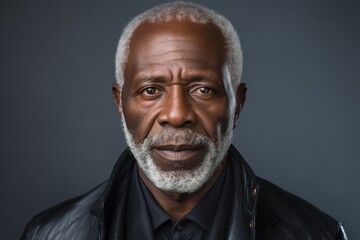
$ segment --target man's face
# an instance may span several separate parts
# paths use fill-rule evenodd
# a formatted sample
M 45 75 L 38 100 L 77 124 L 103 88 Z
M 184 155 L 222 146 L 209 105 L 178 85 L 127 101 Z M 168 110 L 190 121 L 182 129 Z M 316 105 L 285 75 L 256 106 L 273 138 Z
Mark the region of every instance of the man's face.
M 123 117 L 125 134 L 129 145 L 142 170 L 151 181 L 159 188 L 167 191 L 192 192 L 196 190 L 210 178 L 219 164 L 224 158 L 231 141 L 236 97 L 232 88 L 225 60 L 225 46 L 223 37 L 220 31 L 213 24 L 197 24 L 186 21 L 172 21 L 167 23 L 154 24 L 144 23 L 135 31 L 130 44 L 130 51 L 125 70 L 125 82 L 122 90 L 118 89 L 113 90 L 118 96 L 118 107 Z

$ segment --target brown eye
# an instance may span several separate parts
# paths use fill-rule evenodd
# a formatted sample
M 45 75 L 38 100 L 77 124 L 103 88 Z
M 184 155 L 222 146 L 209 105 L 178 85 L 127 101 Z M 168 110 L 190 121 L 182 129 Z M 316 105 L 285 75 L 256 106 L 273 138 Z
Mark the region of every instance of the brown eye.
M 211 90 L 209 88 L 205 87 L 202 87 L 198 88 L 198 91 L 203 94 L 208 94 Z
M 156 93 L 157 91 L 157 89 L 153 87 L 149 87 L 143 90 L 143 92 L 147 95 L 152 95 Z

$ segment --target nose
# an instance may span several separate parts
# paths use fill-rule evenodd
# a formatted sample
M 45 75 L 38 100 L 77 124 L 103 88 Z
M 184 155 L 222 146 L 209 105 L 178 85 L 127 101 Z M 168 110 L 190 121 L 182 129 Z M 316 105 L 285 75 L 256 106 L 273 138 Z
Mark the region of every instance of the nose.
M 163 126 L 170 127 L 188 127 L 194 125 L 196 122 L 196 115 L 192 106 L 189 94 L 184 90 L 182 86 L 176 85 L 172 85 L 166 94 L 163 106 L 158 116 L 158 123 Z

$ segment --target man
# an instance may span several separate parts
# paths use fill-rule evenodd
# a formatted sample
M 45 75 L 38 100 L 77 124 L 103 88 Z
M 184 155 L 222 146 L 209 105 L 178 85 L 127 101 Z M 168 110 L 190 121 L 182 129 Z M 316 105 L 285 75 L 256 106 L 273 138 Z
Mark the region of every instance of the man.
M 180 2 L 174 2 L 153 8 L 133 19 L 125 29 L 120 39 L 116 57 L 116 70 L 117 82 L 112 87 L 116 105 L 121 117 L 126 140 L 129 148 L 122 153 L 109 180 L 88 193 L 54 207 L 36 216 L 29 224 L 21 239 L 247 239 L 347 239 L 340 223 L 303 200 L 256 176 L 231 143 L 233 128 L 244 104 L 246 95 L 246 85 L 240 82 L 242 58 L 239 40 L 231 24 L 225 18 L 202 6 Z

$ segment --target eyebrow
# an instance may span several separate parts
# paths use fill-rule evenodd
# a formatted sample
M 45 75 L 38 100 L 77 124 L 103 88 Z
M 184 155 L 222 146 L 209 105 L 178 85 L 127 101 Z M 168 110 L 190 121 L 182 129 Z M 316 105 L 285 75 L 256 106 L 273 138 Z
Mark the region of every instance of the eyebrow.
M 182 79 L 189 80 L 193 82 L 197 82 L 206 81 L 208 80 L 216 82 L 221 85 L 223 85 L 223 77 L 213 71 L 203 70 L 192 71 L 190 70 L 186 75 L 182 77 Z M 140 72 L 135 75 L 135 80 L 136 78 L 138 83 L 150 82 L 163 83 L 167 82 L 167 80 L 169 76 L 166 76 L 169 74 L 155 74 L 152 76 L 148 76 L 150 75 L 143 72 Z
M 154 76 L 143 75 L 140 77 L 138 77 L 134 78 L 138 80 L 135 80 L 139 83 L 153 82 L 160 83 L 165 83 L 166 81 L 166 77 L 160 75 L 158 76 Z

